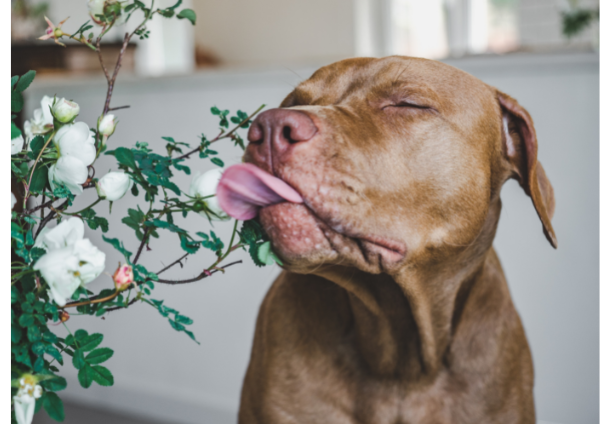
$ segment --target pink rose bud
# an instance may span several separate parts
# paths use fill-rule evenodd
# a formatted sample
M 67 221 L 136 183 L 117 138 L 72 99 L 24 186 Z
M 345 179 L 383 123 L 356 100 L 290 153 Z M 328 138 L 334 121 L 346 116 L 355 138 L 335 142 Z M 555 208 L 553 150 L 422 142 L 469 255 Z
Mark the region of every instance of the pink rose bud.
M 122 291 L 130 284 L 134 281 L 134 277 L 132 268 L 129 264 L 122 265 L 122 267 L 119 263 L 119 266 L 113 276 L 113 280 L 115 284 L 117 291 Z

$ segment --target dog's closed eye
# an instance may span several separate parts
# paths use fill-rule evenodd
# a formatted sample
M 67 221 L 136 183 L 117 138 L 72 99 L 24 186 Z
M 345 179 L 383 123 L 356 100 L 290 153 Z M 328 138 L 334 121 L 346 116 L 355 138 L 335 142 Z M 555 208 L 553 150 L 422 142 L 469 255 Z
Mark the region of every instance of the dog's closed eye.
M 385 110 L 389 108 L 410 108 L 427 110 L 431 110 L 435 111 L 435 109 L 429 106 L 414 103 L 403 101 L 402 102 L 396 103 L 388 104 L 382 107 L 382 110 Z

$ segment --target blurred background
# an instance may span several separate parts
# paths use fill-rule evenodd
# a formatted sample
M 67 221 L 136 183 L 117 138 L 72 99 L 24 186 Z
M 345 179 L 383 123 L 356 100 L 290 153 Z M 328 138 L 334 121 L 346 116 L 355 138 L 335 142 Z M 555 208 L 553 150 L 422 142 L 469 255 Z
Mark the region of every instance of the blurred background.
M 195 9 L 198 19 L 195 27 L 184 21 L 157 18 L 150 22 L 150 39 L 134 43 L 127 51 L 111 104 L 132 106 L 116 112 L 120 122 L 109 147 L 130 146 L 141 140 L 162 151 L 161 135 L 192 143 L 204 132 L 209 137 L 217 132 L 217 119 L 209 113 L 210 106 L 251 112 L 264 103 L 274 108 L 293 87 L 321 66 L 348 57 L 399 54 L 438 59 L 466 71 L 518 99 L 534 118 L 539 141 L 539 156 L 554 187 L 558 206 L 553 221 L 560 245 L 556 252 L 546 241 L 532 204 L 515 181 L 508 182 L 502 192 L 504 206 L 495 244 L 504 267 L 516 307 L 522 317 L 534 357 L 536 409 L 540 423 L 598 423 L 598 280 L 598 159 L 599 155 L 598 60 L 598 3 L 593 1 L 501 0 L 184 0 L 184 7 Z M 279 269 L 275 266 L 257 269 L 242 251 L 232 258 L 245 261 L 224 273 L 188 286 L 157 288 L 156 297 L 194 319 L 192 329 L 201 345 L 197 346 L 183 334 L 174 332 L 156 311 L 143 305 L 110 313 L 104 320 L 73 316 L 69 323 L 71 330 L 102 331 L 115 356 L 106 364 L 115 374 L 115 387 L 80 388 L 70 362 L 63 370 L 70 384 L 62 396 L 66 403 L 66 423 L 235 423 L 242 381 L 247 366 L 258 307 Z M 76 43 L 65 48 L 34 40 L 45 31 L 44 14 L 56 23 L 69 16 L 63 28 L 69 33 L 89 19 L 85 0 L 12 1 L 12 76 L 34 68 L 39 73 L 27 94 L 24 119 L 29 119 L 44 94 L 74 99 L 81 107 L 80 120 L 93 124 L 101 112 L 107 86 L 94 53 Z M 137 245 L 134 234 L 119 220 L 136 201 L 130 196 L 114 203 L 111 215 L 105 206 L 96 210 L 111 221 L 109 235 L 119 235 L 129 247 Z M 150 267 L 173 261 L 171 245 L 178 241 L 162 235 L 140 261 Z M 197 254 L 181 268 L 173 268 L 167 278 L 186 278 L 198 274 L 212 258 Z M 114 64 L 123 34 L 136 22 L 130 22 L 105 38 L 107 61 Z M 115 268 L 120 257 L 100 238 L 101 232 L 87 231 L 89 238 L 107 253 L 107 271 Z M 228 165 L 239 161 L 243 152 L 224 141 L 219 148 Z M 188 218 L 182 226 L 201 232 L 210 227 L 206 220 L 197 216 Z M 97 176 L 117 167 L 112 158 L 105 158 L 96 169 Z M 93 202 L 95 194 L 88 191 L 77 199 L 76 208 Z M 216 231 L 224 238 L 231 232 L 231 222 L 215 224 Z M 193 170 L 208 170 L 213 166 L 195 158 Z M 93 291 L 105 287 L 110 281 L 100 278 L 91 284 Z M 181 173 L 175 183 L 188 188 L 190 178 Z M 42 411 L 33 422 L 40 424 L 50 422 Z M 174 1 L 157 0 L 159 7 L 170 6 Z

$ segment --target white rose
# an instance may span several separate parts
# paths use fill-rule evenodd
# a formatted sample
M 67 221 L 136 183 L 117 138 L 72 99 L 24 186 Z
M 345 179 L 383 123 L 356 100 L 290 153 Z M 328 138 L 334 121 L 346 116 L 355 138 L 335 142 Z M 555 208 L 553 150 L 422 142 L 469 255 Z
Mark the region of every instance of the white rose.
M 41 101 L 41 108 L 34 110 L 32 120 L 25 121 L 24 126 L 24 131 L 28 142 L 30 142 L 33 137 L 40 134 L 44 134 L 53 129 L 53 125 L 54 119 L 50 110 L 54 99 L 48 96 L 44 96 Z
M 104 198 L 110 201 L 115 201 L 121 199 L 129 190 L 133 184 L 133 182 L 128 174 L 117 172 L 109 172 L 100 179 L 97 184 L 96 187 L 99 197 Z
M 79 263 L 79 277 L 81 280 L 82 284 L 86 284 L 96 279 L 101 274 L 105 267 L 105 254 L 92 244 L 89 239 L 83 239 L 76 242 L 73 247 L 75 255 Z
M 17 200 L 13 193 L 11 191 L 11 210 L 12 210 L 17 202 Z
M 88 125 L 83 122 L 77 122 L 77 123 L 65 125 L 58 130 L 53 138 L 53 142 L 57 149 L 60 157 L 68 156 L 72 156 L 80 160 L 86 166 L 90 165 L 94 162 L 96 155 L 96 150 L 94 144 L 94 138 L 93 134 L 89 129 Z
M 84 233 L 82 220 L 78 218 L 71 218 L 63 222 L 52 229 L 43 231 L 38 237 L 34 246 L 46 249 L 46 253 L 34 264 L 33 269 L 40 271 L 50 289 L 50 295 L 58 305 L 63 306 L 79 286 L 89 283 L 99 276 L 105 266 L 105 254 L 92 244 L 89 240 L 83 238 Z
M 11 140 L 11 156 L 17 154 L 22 151 L 24 143 L 24 139 L 22 135 L 19 135 L 19 136 Z
M 103 117 L 100 121 L 98 127 L 99 133 L 106 137 L 110 136 L 114 133 L 116 126 L 117 122 L 115 119 L 115 115 L 109 114 Z
M 40 258 L 34 265 L 33 269 L 40 272 L 50 288 L 50 295 L 59 306 L 64 306 L 67 301 L 81 284 L 79 262 L 72 245 L 64 248 L 51 250 Z
M 60 122 L 65 124 L 72 122 L 76 118 L 80 111 L 80 107 L 77 103 L 61 98 L 52 106 L 52 112 L 55 118 Z
M 51 165 L 48 171 L 48 177 L 51 188 L 54 192 L 57 183 L 65 185 L 69 189 L 72 194 L 77 195 L 82 194 L 83 190 L 82 186 L 86 181 L 88 177 L 88 169 L 81 161 L 71 156 L 67 156 L 65 157 L 61 157 L 55 164 Z
M 214 169 L 204 173 L 198 172 L 193 176 L 189 191 L 192 197 L 201 198 L 213 196 L 204 200 L 210 210 L 216 214 L 218 218 L 224 220 L 229 218 L 227 214 L 221 209 L 216 196 L 216 189 L 223 172 L 220 168 Z
M 80 186 L 87 180 L 88 174 L 87 166 L 92 164 L 95 160 L 96 152 L 93 135 L 86 124 L 82 122 L 65 125 L 56 132 L 53 141 L 59 155 L 58 161 L 50 167 L 48 176 L 52 190 L 55 190 L 55 183 L 63 184 L 68 187 L 73 194 L 81 194 L 84 189 Z
M 46 250 L 60 249 L 69 246 L 73 246 L 78 240 L 82 240 L 84 236 L 84 222 L 79 218 L 69 218 L 71 219 L 66 219 L 52 229 L 44 228 L 37 238 L 34 247 L 42 248 Z

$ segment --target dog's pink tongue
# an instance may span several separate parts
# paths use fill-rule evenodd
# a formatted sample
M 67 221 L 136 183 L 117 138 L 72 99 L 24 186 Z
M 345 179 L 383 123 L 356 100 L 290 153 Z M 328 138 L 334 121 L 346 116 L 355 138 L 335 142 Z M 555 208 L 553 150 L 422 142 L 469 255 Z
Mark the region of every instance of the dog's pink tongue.
M 303 199 L 295 190 L 283 181 L 251 164 L 237 164 L 227 168 L 224 172 L 217 187 L 216 195 L 220 206 L 226 213 L 236 219 L 243 220 L 248 220 L 257 216 L 259 208 L 287 201 L 294 203 L 302 203 Z

